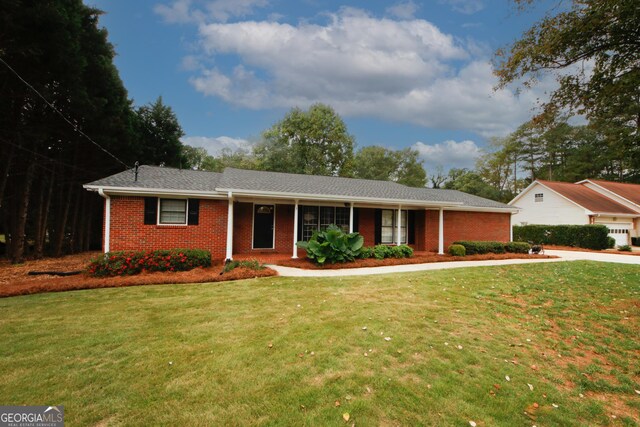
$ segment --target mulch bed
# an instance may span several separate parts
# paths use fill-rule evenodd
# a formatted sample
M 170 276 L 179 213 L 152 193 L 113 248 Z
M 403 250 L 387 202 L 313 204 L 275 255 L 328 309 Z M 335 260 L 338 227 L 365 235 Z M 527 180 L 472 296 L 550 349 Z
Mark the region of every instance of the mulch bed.
M 206 269 L 200 268 L 184 272 L 144 272 L 138 275 L 101 278 L 92 277 L 85 274 L 63 277 L 43 275 L 29 276 L 27 272 L 35 270 L 46 270 L 63 271 L 82 270 L 86 267 L 91 259 L 102 254 L 95 252 L 75 255 L 67 257 L 28 261 L 23 264 L 12 265 L 5 261 L 0 262 L 0 297 L 6 297 L 38 293 L 100 288 L 164 284 L 178 284 L 215 282 L 246 279 L 250 278 L 274 276 L 278 274 L 272 269 L 255 270 L 239 267 L 227 273 L 221 275 L 222 265 L 218 264 Z
M 357 259 L 352 262 L 333 264 L 329 264 L 322 266 L 317 265 L 307 258 L 293 259 L 284 260 L 276 262 L 277 265 L 306 269 L 336 269 L 355 268 L 385 266 L 413 264 L 459 261 L 494 260 L 517 259 L 544 259 L 557 258 L 559 257 L 548 255 L 510 254 L 494 254 L 472 255 L 461 257 L 457 257 L 449 255 L 439 255 L 433 253 L 416 255 L 410 258 L 390 258 L 379 260 L 374 258 L 364 259 Z

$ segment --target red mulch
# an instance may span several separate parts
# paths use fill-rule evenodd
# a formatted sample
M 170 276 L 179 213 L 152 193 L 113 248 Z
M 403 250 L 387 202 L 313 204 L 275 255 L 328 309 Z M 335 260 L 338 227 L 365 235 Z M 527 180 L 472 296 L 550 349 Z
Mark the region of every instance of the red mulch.
M 0 297 L 5 297 L 47 292 L 55 292 L 84 289 L 118 287 L 161 284 L 178 284 L 216 282 L 278 275 L 273 269 L 253 270 L 240 267 L 221 275 L 222 265 L 218 264 L 206 269 L 200 268 L 184 272 L 144 272 L 138 275 L 101 278 L 92 277 L 85 274 L 63 277 L 47 275 L 27 276 L 28 271 L 65 271 L 82 270 L 86 268 L 90 259 L 100 255 L 99 251 L 58 258 L 28 261 L 23 264 L 12 265 L 5 261 L 0 262 Z
M 494 254 L 472 255 L 461 257 L 457 257 L 449 255 L 440 255 L 433 253 L 422 253 L 409 258 L 390 258 L 379 260 L 374 258 L 364 259 L 357 259 L 353 262 L 329 264 L 320 267 L 307 258 L 282 260 L 275 263 L 278 265 L 306 269 L 336 269 L 355 268 L 413 264 L 459 261 L 493 260 L 514 259 L 542 259 L 559 258 L 551 255 L 507 254 Z

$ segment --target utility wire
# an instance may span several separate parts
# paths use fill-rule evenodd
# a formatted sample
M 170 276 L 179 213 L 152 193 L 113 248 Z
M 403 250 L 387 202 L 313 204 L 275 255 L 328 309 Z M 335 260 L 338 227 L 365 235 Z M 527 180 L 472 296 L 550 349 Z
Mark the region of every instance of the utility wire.
M 6 62 L 0 57 L 0 61 L 20 80 L 35 93 L 52 109 L 65 120 L 68 124 L 72 126 L 74 130 L 83 136 L 102 151 L 114 159 L 121 164 L 126 168 L 129 169 L 130 167 L 116 156 L 103 147 L 86 134 L 75 124 L 70 120 L 50 102 L 36 89 L 29 83 L 25 79 Z

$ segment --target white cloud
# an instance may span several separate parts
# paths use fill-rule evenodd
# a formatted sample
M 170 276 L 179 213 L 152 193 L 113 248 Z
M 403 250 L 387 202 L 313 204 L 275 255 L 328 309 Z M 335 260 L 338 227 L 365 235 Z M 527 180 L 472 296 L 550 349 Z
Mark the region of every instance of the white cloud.
M 386 11 L 387 14 L 395 17 L 401 19 L 410 19 L 414 18 L 416 12 L 418 11 L 419 7 L 417 4 L 410 0 L 405 2 L 397 3 L 394 5 L 387 8 Z
M 457 12 L 470 15 L 478 12 L 484 9 L 485 6 L 482 0 L 441 0 L 441 3 L 449 4 L 454 11 Z
M 473 168 L 478 157 L 482 155 L 482 151 L 474 141 L 469 140 L 465 140 L 458 142 L 452 140 L 448 140 L 443 142 L 434 144 L 426 144 L 422 142 L 417 142 L 411 147 L 419 152 L 427 170 L 434 170 L 441 165 L 445 173 L 452 168 Z
M 203 23 L 208 20 L 220 22 L 226 22 L 230 19 L 236 17 L 244 17 L 252 15 L 256 8 L 264 7 L 268 5 L 268 0 L 216 0 L 212 1 L 198 0 L 175 0 L 168 4 L 161 3 L 154 5 L 154 11 L 161 16 L 167 23 Z
M 199 66 L 190 79 L 192 86 L 204 95 L 218 97 L 233 105 L 253 109 L 288 108 L 296 106 L 303 108 L 318 102 L 329 104 L 343 116 L 366 116 L 436 128 L 475 131 L 483 136 L 504 135 L 529 118 L 538 98 L 543 96 L 544 85 L 516 96 L 511 90 L 492 91 L 497 82 L 487 58 L 487 46 L 470 39 L 460 41 L 429 22 L 421 19 L 398 20 L 374 17 L 362 10 L 342 7 L 339 12 L 329 15 L 325 24 L 302 22 L 295 25 L 271 21 L 218 22 L 199 25 L 201 51 L 198 57 L 215 59 L 221 54 L 236 61 L 229 69 L 226 61 L 216 61 L 216 66 L 210 69 L 189 60 L 182 66 Z
M 248 140 L 224 136 L 216 137 L 189 136 L 181 138 L 182 143 L 194 147 L 201 147 L 206 149 L 209 154 L 215 156 L 220 154 L 224 148 L 232 151 L 243 150 L 248 150 L 252 144 Z

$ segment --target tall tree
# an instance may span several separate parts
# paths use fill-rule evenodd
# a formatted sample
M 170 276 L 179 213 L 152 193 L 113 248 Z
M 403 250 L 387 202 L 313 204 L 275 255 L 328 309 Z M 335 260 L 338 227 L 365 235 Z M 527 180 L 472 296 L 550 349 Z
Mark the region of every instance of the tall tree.
M 285 117 L 263 133 L 263 139 L 254 149 L 254 153 L 263 170 L 308 174 L 338 176 L 347 176 L 351 174 L 354 140 L 353 136 L 349 134 L 346 125 L 339 115 L 329 106 L 321 104 L 315 104 L 306 111 L 296 108 L 292 109 Z
M 188 167 L 188 160 L 183 157 L 183 147 L 180 139 L 184 134 L 176 115 L 170 106 L 164 104 L 160 96 L 156 101 L 140 107 L 136 110 L 139 136 L 138 154 L 140 163 L 170 166 L 175 167 Z
M 549 14 L 523 34 L 522 38 L 507 49 L 502 49 L 497 52 L 496 74 L 499 78 L 499 88 L 511 83 L 523 81 L 525 86 L 534 85 L 544 72 L 555 72 L 559 86 L 544 105 L 538 120 L 551 120 L 563 111 L 585 115 L 593 125 L 598 127 L 611 151 L 619 153 L 615 164 L 619 178 L 640 179 L 640 88 L 640 11 L 637 0 L 575 0 L 571 2 L 561 1 L 555 15 Z M 513 0 L 524 9 L 534 1 L 530 0 Z
M 422 161 L 419 157 L 419 153 L 415 150 L 408 148 L 401 150 L 393 150 L 378 146 L 370 146 L 362 148 L 356 152 L 353 161 L 353 176 L 357 178 L 380 180 L 388 180 L 415 187 L 424 187 L 426 184 L 426 173 L 422 165 Z

